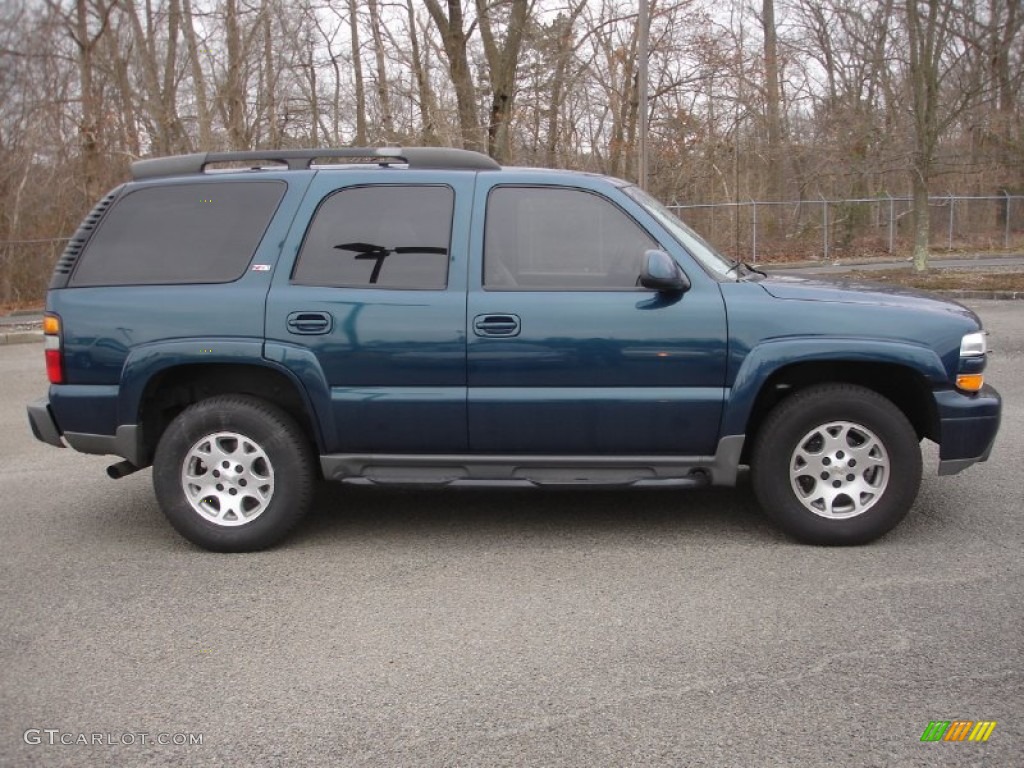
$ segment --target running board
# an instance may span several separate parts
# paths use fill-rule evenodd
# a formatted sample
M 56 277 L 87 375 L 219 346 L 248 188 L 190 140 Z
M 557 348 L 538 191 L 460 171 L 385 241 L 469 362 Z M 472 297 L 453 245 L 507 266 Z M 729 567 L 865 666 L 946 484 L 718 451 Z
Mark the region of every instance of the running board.
M 691 476 L 679 478 L 643 479 L 625 482 L 607 481 L 592 478 L 567 481 L 542 481 L 527 479 L 470 479 L 462 478 L 447 480 L 430 479 L 426 480 L 412 476 L 406 477 L 390 477 L 386 479 L 367 477 L 346 477 L 339 480 L 345 484 L 363 486 L 381 486 L 417 488 L 432 487 L 484 489 L 558 489 L 614 489 L 637 488 L 653 489 L 690 488 L 701 487 L 710 485 L 710 476 L 701 470 L 695 470 Z
M 744 438 L 740 435 L 722 438 L 714 456 L 640 456 L 494 455 L 330 454 L 319 457 L 325 479 L 363 485 L 387 485 L 465 487 L 565 487 L 678 488 L 708 485 L 734 485 Z

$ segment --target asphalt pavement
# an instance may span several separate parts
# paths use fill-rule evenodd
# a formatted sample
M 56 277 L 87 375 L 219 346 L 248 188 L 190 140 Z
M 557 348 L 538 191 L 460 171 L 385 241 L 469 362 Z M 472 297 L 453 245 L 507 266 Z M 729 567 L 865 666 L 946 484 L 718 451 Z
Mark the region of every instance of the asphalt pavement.
M 951 477 L 937 478 L 935 446 L 926 445 L 926 472 L 919 499 L 907 520 L 883 540 L 863 548 L 829 549 L 795 545 L 761 517 L 745 478 L 739 488 L 673 492 L 398 492 L 326 487 L 310 517 L 284 545 L 270 552 L 229 556 L 202 552 L 178 537 L 160 515 L 146 470 L 115 482 L 103 474 L 108 459 L 57 450 L 31 439 L 23 405 L 46 391 L 40 346 L 0 346 L 0 765 L 7 766 L 652 766 L 1018 766 L 1024 753 L 1024 579 L 1021 467 L 1024 463 L 1024 303 L 973 302 L 992 332 L 989 377 L 1006 398 L 1002 429 L 990 461 Z M 997 722 L 987 743 L 921 742 L 929 722 L 961 720 Z

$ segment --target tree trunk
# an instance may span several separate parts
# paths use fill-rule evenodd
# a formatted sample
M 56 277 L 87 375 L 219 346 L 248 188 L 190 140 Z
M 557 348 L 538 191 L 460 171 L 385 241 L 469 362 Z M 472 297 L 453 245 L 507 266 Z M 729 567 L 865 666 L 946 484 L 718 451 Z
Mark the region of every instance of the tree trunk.
M 433 113 L 434 97 L 430 87 L 428 75 L 426 68 L 421 56 L 416 20 L 412 0 L 407 0 L 406 7 L 408 14 L 412 64 L 417 86 L 422 140 L 425 145 L 432 145 L 436 140 Z
M 196 35 L 191 0 L 182 0 L 183 20 L 183 26 L 190 63 L 190 67 L 192 78 L 192 85 L 196 101 L 199 142 L 199 149 L 203 151 L 213 150 L 212 127 L 212 118 L 208 102 L 206 81 L 202 66 L 202 61 Z
M 448 61 L 450 77 L 456 92 L 461 139 L 464 148 L 477 151 L 484 151 L 484 145 L 480 135 L 480 126 L 475 96 L 475 91 L 468 59 L 468 36 L 463 26 L 464 19 L 460 0 L 448 0 L 448 16 L 446 17 L 437 0 L 425 0 L 427 8 L 442 37 L 443 47 Z
M 268 122 L 268 147 L 273 148 L 279 148 L 281 143 L 280 129 L 277 111 L 277 100 L 276 96 L 277 84 L 276 64 L 273 47 L 273 42 L 272 5 L 264 5 L 261 11 L 263 18 L 264 76 L 265 99 Z
M 318 94 L 318 84 L 316 70 L 314 63 L 315 47 L 311 38 L 308 43 L 308 48 L 306 66 L 309 84 L 310 100 L 311 140 L 313 147 L 320 147 L 321 112 Z M 357 142 L 357 145 L 362 146 L 364 142 Z
M 926 270 L 928 266 L 930 238 L 929 183 L 929 168 L 922 158 L 918 158 L 918 171 L 913 174 L 912 194 L 913 200 L 913 227 L 914 231 L 913 264 L 915 271 L 921 272 Z
M 368 0 L 368 7 L 370 15 L 371 30 L 374 46 L 376 69 L 376 87 L 380 112 L 380 138 L 387 143 L 394 140 L 394 125 L 388 83 L 383 41 L 381 33 L 381 23 L 378 4 L 377 0 Z
M 243 43 L 238 18 L 237 0 L 226 0 L 226 9 L 225 28 L 228 63 L 223 102 L 226 115 L 226 126 L 230 144 L 232 149 L 245 149 L 248 144 L 245 120 L 245 80 L 243 70 Z
M 87 0 L 76 0 L 75 30 L 74 34 L 79 50 L 79 60 L 78 64 L 82 114 L 79 132 L 82 159 L 84 196 L 89 202 L 94 200 L 100 195 L 99 186 L 100 150 L 99 143 L 99 105 L 93 82 L 94 67 L 93 56 L 96 40 L 90 36 L 88 20 L 89 9 Z
M 548 106 L 546 120 L 545 164 L 550 167 L 557 165 L 559 120 L 564 101 L 565 89 L 564 82 L 573 53 L 573 28 L 576 20 L 585 7 L 585 2 L 580 2 L 572 11 L 568 17 L 560 16 L 555 23 L 555 30 L 557 42 L 557 51 L 551 85 L 552 90 Z
M 161 90 L 161 116 L 170 152 L 182 152 L 188 147 L 183 144 L 184 130 L 177 111 L 177 95 L 178 39 L 181 27 L 181 7 L 180 0 L 170 0 L 167 15 L 167 45 L 164 61 L 163 83 Z
M 782 135 L 781 100 L 776 28 L 774 12 L 774 0 L 762 0 L 762 23 L 764 44 L 766 121 L 768 145 L 767 161 L 768 167 L 767 192 L 769 201 L 780 201 L 783 195 L 782 148 Z M 773 216 L 769 221 L 775 221 Z
M 512 9 L 504 44 L 499 46 L 494 37 L 487 0 L 476 0 L 478 19 L 489 69 L 492 97 L 488 126 L 488 153 L 500 163 L 507 165 L 511 160 L 510 126 L 514 100 L 518 60 L 531 3 L 527 0 L 512 0 Z
M 941 48 L 938 42 L 939 4 L 943 0 L 923 0 L 928 6 L 927 18 L 920 17 L 919 0 L 905 0 L 908 36 L 910 85 L 911 89 L 915 147 L 911 172 L 914 203 L 913 214 L 914 245 L 913 254 L 914 270 L 921 272 L 928 268 L 930 231 L 928 204 L 928 186 L 937 135 L 937 111 L 939 67 L 938 58 Z
M 365 90 L 362 67 L 356 0 L 349 0 L 349 13 L 353 70 L 355 85 L 356 109 L 356 133 L 354 141 L 356 146 L 366 146 L 367 142 L 366 107 Z
M 122 55 L 113 36 L 107 36 L 106 43 L 106 50 L 108 59 L 112 64 L 112 69 L 120 106 L 121 134 L 120 140 L 125 150 L 131 157 L 136 158 L 141 156 L 141 144 L 138 130 L 135 97 L 130 77 L 130 64 Z

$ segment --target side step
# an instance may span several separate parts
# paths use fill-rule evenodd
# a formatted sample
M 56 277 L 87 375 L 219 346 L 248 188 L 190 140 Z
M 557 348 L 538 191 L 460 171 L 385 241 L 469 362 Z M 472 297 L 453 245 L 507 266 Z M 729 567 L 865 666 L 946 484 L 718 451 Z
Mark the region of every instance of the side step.
M 720 439 L 715 456 L 584 456 L 550 455 L 546 456 L 494 455 L 330 454 L 319 457 L 325 479 L 361 485 L 437 486 L 444 487 L 539 487 L 684 488 L 710 485 L 734 485 L 744 437 L 737 435 Z
M 527 479 L 478 479 L 460 478 L 445 480 L 426 480 L 414 477 L 390 477 L 386 479 L 370 477 L 342 477 L 341 482 L 352 485 L 365 486 L 470 488 L 475 489 L 521 489 L 525 488 L 564 489 L 574 488 L 607 489 L 642 488 L 649 489 L 690 488 L 710 486 L 710 478 L 708 474 L 697 469 L 690 476 L 677 478 L 650 478 L 628 481 L 605 481 L 591 478 L 566 481 L 543 481 Z

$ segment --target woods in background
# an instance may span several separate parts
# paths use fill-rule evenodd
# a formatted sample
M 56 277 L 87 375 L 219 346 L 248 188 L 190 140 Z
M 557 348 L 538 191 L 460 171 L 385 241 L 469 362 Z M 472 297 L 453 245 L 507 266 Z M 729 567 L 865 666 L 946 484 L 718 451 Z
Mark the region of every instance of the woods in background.
M 56 246 L 25 243 L 67 236 L 100 194 L 126 178 L 128 162 L 142 156 L 222 149 L 437 143 L 486 151 L 504 164 L 561 166 L 635 178 L 638 119 L 636 0 L 89 0 L 7 0 L 0 8 L 0 302 L 24 297 L 23 273 L 36 274 Z M 793 201 L 913 195 L 918 259 L 928 254 L 928 192 L 987 195 L 1024 192 L 1024 124 L 1021 101 L 1024 61 L 1023 0 L 726 0 L 652 0 L 648 102 L 650 191 L 667 202 Z M 800 222 L 780 205 L 764 231 L 780 254 L 798 242 Z

